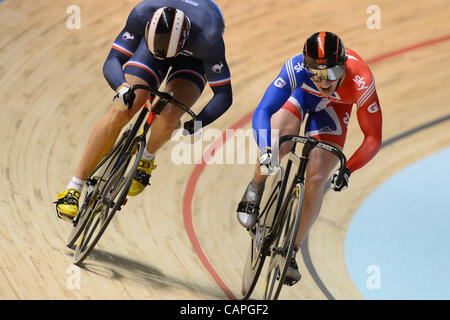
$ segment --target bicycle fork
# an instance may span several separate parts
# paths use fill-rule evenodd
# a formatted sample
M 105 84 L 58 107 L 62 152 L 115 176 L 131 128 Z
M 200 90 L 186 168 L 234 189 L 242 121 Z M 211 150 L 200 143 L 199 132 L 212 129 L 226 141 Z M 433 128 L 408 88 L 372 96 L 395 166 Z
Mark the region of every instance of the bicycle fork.
M 282 208 L 282 213 L 276 223 L 280 223 L 282 219 L 281 218 L 292 208 L 288 208 L 288 204 L 289 204 L 291 200 L 290 196 L 294 194 L 294 190 L 296 198 L 304 195 L 299 194 L 300 185 L 304 186 L 305 180 L 306 169 L 309 158 L 311 152 L 318 143 L 318 140 L 314 138 L 310 138 L 305 144 L 304 148 L 303 148 L 301 157 L 299 157 L 293 152 L 291 152 L 292 157 L 290 159 L 298 163 L 298 171 L 295 176 L 289 191 L 288 192 L 289 197 L 284 201 Z M 284 247 L 278 247 L 273 244 L 272 243 L 271 250 L 273 253 L 278 254 L 284 257 L 288 254 L 290 248 Z M 292 150 L 295 150 L 295 144 Z M 303 202 L 303 198 L 299 200 Z

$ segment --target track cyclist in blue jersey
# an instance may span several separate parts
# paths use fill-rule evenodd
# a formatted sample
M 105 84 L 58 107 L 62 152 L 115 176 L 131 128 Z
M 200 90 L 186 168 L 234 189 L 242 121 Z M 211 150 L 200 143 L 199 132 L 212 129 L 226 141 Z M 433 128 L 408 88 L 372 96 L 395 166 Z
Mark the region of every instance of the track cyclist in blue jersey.
M 229 70 L 225 56 L 225 45 L 222 36 L 225 28 L 222 13 L 216 4 L 210 0 L 144 0 L 134 7 L 129 15 L 124 28 L 118 35 L 106 60 L 103 69 L 105 78 L 115 93 L 113 105 L 107 113 L 95 126 L 91 133 L 81 160 L 72 179 L 63 191 L 57 195 L 55 203 L 58 217 L 70 221 L 77 215 L 79 198 L 86 179 L 103 157 L 110 151 L 122 129 L 133 117 L 148 97 L 148 92 L 139 89 L 130 99 L 126 99 L 129 86 L 140 83 L 157 89 L 166 78 L 165 91 L 169 93 L 177 100 L 190 107 L 198 100 L 207 82 L 215 94 L 198 115 L 202 127 L 210 124 L 223 114 L 232 105 L 232 90 Z M 129 195 L 134 196 L 142 192 L 148 184 L 152 172 L 155 168 L 155 154 L 170 138 L 173 131 L 180 127 L 182 112 L 170 103 L 153 123 L 147 147 L 129 191 Z M 184 127 L 190 134 L 194 134 L 194 123 L 189 121 L 184 123 Z M 195 130 L 199 129 L 199 125 L 195 125 Z

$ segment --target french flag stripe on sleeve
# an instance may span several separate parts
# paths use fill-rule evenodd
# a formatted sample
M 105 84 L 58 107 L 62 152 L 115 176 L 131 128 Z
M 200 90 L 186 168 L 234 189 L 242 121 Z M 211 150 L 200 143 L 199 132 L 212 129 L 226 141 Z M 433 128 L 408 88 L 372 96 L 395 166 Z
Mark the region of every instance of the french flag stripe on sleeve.
M 216 80 L 210 80 L 208 81 L 211 87 L 212 86 L 218 86 L 227 84 L 231 82 L 229 77 L 225 78 Z
M 129 57 L 133 56 L 133 52 L 132 52 L 123 46 L 115 42 L 114 41 L 112 48 L 121 52 Z

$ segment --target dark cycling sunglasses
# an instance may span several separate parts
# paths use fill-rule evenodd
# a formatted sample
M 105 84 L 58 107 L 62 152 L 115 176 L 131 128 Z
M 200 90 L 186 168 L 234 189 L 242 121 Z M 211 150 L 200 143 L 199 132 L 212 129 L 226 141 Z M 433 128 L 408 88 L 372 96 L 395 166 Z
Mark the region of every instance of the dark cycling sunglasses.
M 345 70 L 345 67 L 340 65 L 336 65 L 336 66 L 326 69 L 319 69 L 305 68 L 305 69 L 312 80 L 316 82 L 319 82 L 323 80 L 332 80 L 330 81 L 338 80 L 343 74 Z

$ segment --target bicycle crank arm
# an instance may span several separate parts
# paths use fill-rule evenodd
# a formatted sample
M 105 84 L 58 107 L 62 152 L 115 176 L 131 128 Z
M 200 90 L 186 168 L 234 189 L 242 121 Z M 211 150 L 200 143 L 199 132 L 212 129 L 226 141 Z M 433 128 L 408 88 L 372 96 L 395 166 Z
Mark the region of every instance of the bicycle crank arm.
M 113 201 L 109 199 L 104 199 L 104 203 L 110 208 L 112 208 L 116 203 Z M 121 210 L 122 206 L 126 205 L 128 201 L 128 198 L 125 198 L 122 203 L 120 207 L 116 210 Z
M 109 199 L 106 198 L 102 201 L 110 208 L 112 208 L 115 204 L 115 202 Z
M 282 256 L 285 257 L 287 252 L 287 249 L 280 247 L 274 247 L 272 248 L 272 252 L 273 252 Z

